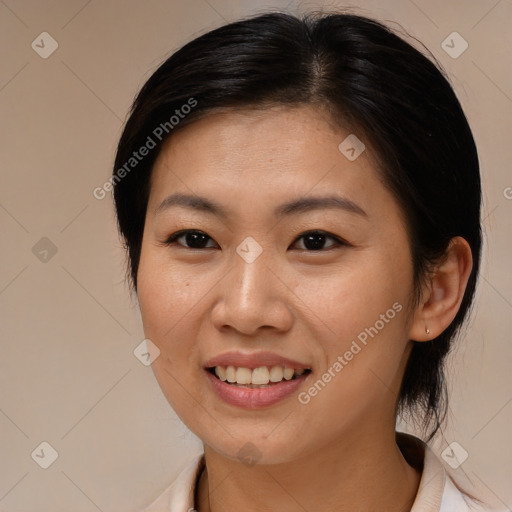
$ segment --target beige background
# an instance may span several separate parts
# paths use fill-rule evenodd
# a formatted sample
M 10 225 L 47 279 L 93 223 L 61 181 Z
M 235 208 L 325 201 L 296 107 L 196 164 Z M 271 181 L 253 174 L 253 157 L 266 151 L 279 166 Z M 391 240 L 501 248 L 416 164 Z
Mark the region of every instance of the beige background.
M 130 298 L 124 279 L 124 257 L 116 232 L 111 196 L 97 201 L 91 191 L 108 180 L 118 136 L 134 94 L 164 57 L 195 36 L 235 18 L 271 7 L 299 12 L 311 7 L 348 5 L 341 2 L 279 2 L 220 0 L 126 1 L 72 0 L 39 1 L 1 0 L 0 5 L 1 70 L 0 90 L 2 166 L 1 171 L 0 206 L 2 262 L 0 270 L 1 349 L 0 368 L 0 511 L 64 512 L 137 511 L 157 497 L 201 446 L 180 423 L 161 394 L 150 368 L 142 365 L 132 352 L 144 337 L 135 299 Z M 360 13 L 400 24 L 412 35 L 424 42 L 446 68 L 471 122 L 480 152 L 485 201 L 484 216 L 486 247 L 475 312 L 467 336 L 463 337 L 450 362 L 451 402 L 449 424 L 433 445 L 439 454 L 455 440 L 470 454 L 453 476 L 474 483 L 480 494 L 496 502 L 498 510 L 512 510 L 511 462 L 512 388 L 511 384 L 512 278 L 510 263 L 512 196 L 511 145 L 512 83 L 510 60 L 512 12 L 511 0 L 389 0 L 352 2 Z M 453 60 L 440 45 L 451 32 L 458 31 L 470 46 L 459 58 Z M 46 440 L 59 454 L 49 469 L 42 469 L 30 455 Z M 30 45 L 45 30 L 58 42 L 58 49 L 45 60 Z

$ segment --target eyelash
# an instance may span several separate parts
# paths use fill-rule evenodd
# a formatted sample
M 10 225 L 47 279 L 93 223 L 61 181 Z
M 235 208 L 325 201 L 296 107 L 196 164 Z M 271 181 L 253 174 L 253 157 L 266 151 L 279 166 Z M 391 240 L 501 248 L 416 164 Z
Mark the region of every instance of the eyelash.
M 308 252 L 323 252 L 331 250 L 341 246 L 349 246 L 349 243 L 333 234 L 320 230 L 311 230 L 301 234 L 294 240 L 293 245 L 299 240 L 308 236 L 315 235 L 322 235 L 326 237 L 326 239 L 332 239 L 336 244 L 326 249 L 299 249 Z M 197 234 L 204 235 L 209 238 L 207 239 L 214 240 L 201 230 L 181 230 L 171 235 L 164 243 L 165 246 L 178 245 L 185 249 L 197 250 L 210 249 L 214 247 L 206 247 L 198 248 L 188 247 L 177 242 L 178 239 L 188 234 Z

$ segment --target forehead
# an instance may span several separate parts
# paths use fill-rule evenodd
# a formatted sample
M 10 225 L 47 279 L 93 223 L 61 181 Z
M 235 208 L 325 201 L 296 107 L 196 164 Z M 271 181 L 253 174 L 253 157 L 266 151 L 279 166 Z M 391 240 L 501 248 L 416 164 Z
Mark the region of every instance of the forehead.
M 293 107 L 280 105 L 267 108 L 247 108 L 233 109 L 212 113 L 176 132 L 166 143 L 167 148 L 173 148 L 179 145 L 194 145 L 193 139 L 210 144 L 210 153 L 217 157 L 223 154 L 223 149 L 227 147 L 243 147 L 255 153 L 270 154 L 283 154 L 290 149 L 310 148 L 309 153 L 313 153 L 311 145 L 319 139 L 324 139 L 326 143 L 338 141 L 343 134 L 348 135 L 349 131 L 334 125 L 326 111 L 321 107 L 315 107 L 308 105 L 297 106 Z
M 274 107 L 267 109 L 246 109 L 212 114 L 177 131 L 166 141 L 153 168 L 150 205 L 155 207 L 169 194 L 176 191 L 223 198 L 227 202 L 245 204 L 268 202 L 283 203 L 283 194 L 290 198 L 312 194 L 338 193 L 356 202 L 376 204 L 394 199 L 381 182 L 368 145 L 356 159 L 350 160 L 340 148 L 341 143 L 354 135 L 349 130 L 334 126 L 327 114 L 312 106 L 295 107 Z
M 326 116 L 308 105 L 294 108 L 278 106 L 266 109 L 246 108 L 211 114 L 177 131 L 165 142 L 153 170 L 154 174 L 165 174 L 171 163 L 173 170 L 178 171 L 180 164 L 186 162 L 196 172 L 202 172 L 205 176 L 209 172 L 217 174 L 224 169 L 240 171 L 246 169 L 248 174 L 255 168 L 262 172 L 265 167 L 272 167 L 275 174 L 293 166 L 297 170 L 308 171 L 312 164 L 320 164 L 329 158 L 341 161 L 338 145 L 350 132 L 335 128 Z

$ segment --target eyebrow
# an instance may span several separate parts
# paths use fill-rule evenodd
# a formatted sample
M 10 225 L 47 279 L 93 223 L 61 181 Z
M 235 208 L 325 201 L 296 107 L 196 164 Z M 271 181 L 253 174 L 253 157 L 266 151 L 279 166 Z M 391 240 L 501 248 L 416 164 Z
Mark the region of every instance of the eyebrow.
M 283 204 L 274 209 L 274 215 L 281 218 L 287 216 L 322 209 L 340 209 L 364 217 L 368 217 L 367 213 L 359 206 L 349 199 L 335 195 L 312 197 L 303 197 Z M 155 214 L 159 214 L 163 211 L 176 206 L 212 214 L 225 219 L 229 217 L 229 211 L 218 203 L 204 197 L 180 193 L 175 193 L 165 198 L 155 210 Z

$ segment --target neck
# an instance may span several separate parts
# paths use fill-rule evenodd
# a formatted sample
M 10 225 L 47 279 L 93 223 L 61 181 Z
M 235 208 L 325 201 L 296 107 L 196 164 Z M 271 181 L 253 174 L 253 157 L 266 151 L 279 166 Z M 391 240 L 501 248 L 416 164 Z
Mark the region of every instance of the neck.
M 346 512 L 380 510 L 403 512 L 411 509 L 419 485 L 420 473 L 407 463 L 396 443 L 394 428 L 387 435 L 364 432 L 358 429 L 357 433 L 345 436 L 335 447 L 331 444 L 306 457 L 281 464 L 246 466 L 240 462 L 224 458 L 205 445 L 206 467 L 199 480 L 196 509 L 200 512 L 216 512 L 241 509 L 247 512 L 258 511 L 275 511 L 288 512 L 300 510 L 321 510 L 325 512 Z

